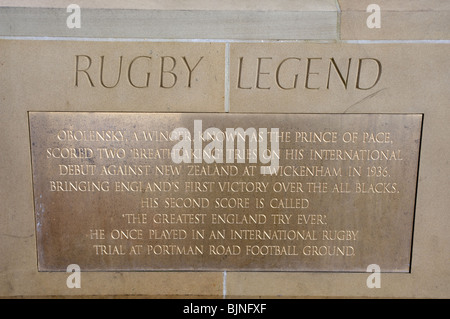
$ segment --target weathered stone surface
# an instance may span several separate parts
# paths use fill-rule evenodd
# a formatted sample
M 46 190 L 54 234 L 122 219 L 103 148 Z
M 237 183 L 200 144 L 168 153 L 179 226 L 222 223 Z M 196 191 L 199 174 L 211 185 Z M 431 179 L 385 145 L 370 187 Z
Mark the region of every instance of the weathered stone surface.
M 72 2 L 50 1 L 31 2 L 18 4 L 13 1 L 2 1 L 0 9 L 0 35 L 17 36 L 35 36 L 133 38 L 174 39 L 269 39 L 273 40 L 286 39 L 310 39 L 333 40 L 337 38 L 338 12 L 335 0 L 281 1 L 227 1 L 174 1 L 133 1 L 124 3 L 119 1 L 78 1 L 82 19 L 81 28 L 67 28 L 66 21 L 70 14 L 65 9 Z
M 341 7 L 337 10 L 321 6 L 326 2 L 310 1 L 323 7 L 289 7 L 289 15 L 281 9 L 288 3 L 302 5 L 305 1 L 258 1 L 258 6 L 267 10 L 255 16 L 249 32 L 241 26 L 251 18 L 249 2 L 237 1 L 234 8 L 243 12 L 230 12 L 227 20 L 214 19 L 214 13 L 207 17 L 193 3 L 198 4 L 209 10 L 224 10 L 215 16 L 225 15 L 226 1 L 220 1 L 220 5 L 211 1 L 129 1 L 107 1 L 110 11 L 101 2 L 79 1 L 83 16 L 81 29 L 68 29 L 66 23 L 68 1 L 4 1 L 0 7 L 2 37 L 13 37 L 21 41 L 0 41 L 0 122 L 2 155 L 0 159 L 0 200 L 2 207 L 0 214 L 0 295 L 5 296 L 132 296 L 275 297 L 353 297 L 446 298 L 450 296 L 448 257 L 450 251 L 448 178 L 449 174 L 448 160 L 450 156 L 448 127 L 449 117 L 449 48 L 448 39 L 448 9 L 446 1 L 380 1 L 381 15 L 381 29 L 368 29 L 366 25 L 368 1 L 331 1 Z M 336 89 L 343 85 L 332 64 L 330 95 L 322 86 L 317 96 L 307 89 L 304 93 L 274 94 L 274 98 L 258 93 L 232 94 L 226 103 L 232 112 L 305 113 L 423 113 L 424 117 L 411 266 L 410 274 L 381 274 L 381 289 L 368 289 L 366 281 L 370 273 L 247 272 L 82 272 L 82 289 L 68 289 L 66 285 L 67 272 L 38 272 L 33 201 L 28 111 L 177 112 L 219 112 L 223 110 L 223 97 L 212 96 L 221 85 L 234 90 L 236 83 L 238 61 L 230 57 L 230 85 L 225 83 L 209 86 L 202 98 L 185 96 L 179 99 L 180 89 L 169 97 L 157 96 L 165 105 L 152 103 L 154 95 L 136 94 L 136 90 L 102 88 L 98 94 L 85 88 L 73 90 L 73 56 L 92 52 L 98 57 L 104 55 L 106 64 L 111 54 L 133 52 L 136 45 L 140 55 L 142 47 L 136 39 L 141 38 L 153 47 L 158 38 L 182 39 L 173 45 L 182 48 L 180 43 L 191 42 L 188 52 L 196 52 L 199 36 L 218 39 L 219 54 L 228 46 L 235 52 L 234 44 L 244 38 L 257 40 L 239 45 L 259 46 L 252 57 L 273 57 L 261 60 L 261 87 L 267 86 L 268 76 L 273 86 L 274 78 L 263 73 L 277 70 L 265 68 L 278 58 L 304 56 L 303 51 L 319 54 L 308 57 L 322 57 L 323 69 L 316 70 L 318 60 L 311 60 L 311 77 L 311 88 L 321 76 L 327 78 L 330 58 L 339 53 L 335 61 L 345 80 L 347 59 L 352 58 L 350 78 L 354 89 L 358 58 L 379 56 L 383 66 L 381 79 L 373 89 L 353 92 Z M 143 27 L 142 21 L 127 29 L 108 21 L 116 9 L 134 19 L 131 9 L 152 9 L 154 3 L 161 3 L 178 18 L 186 2 L 193 9 L 181 25 L 160 21 L 153 30 Z M 270 49 L 271 43 L 256 44 L 251 42 L 289 38 L 302 43 L 290 44 L 277 42 L 278 49 Z M 255 76 L 258 60 L 242 65 L 250 70 L 251 86 L 256 87 Z M 220 71 L 225 69 L 226 54 L 211 63 Z M 306 43 L 305 39 L 328 39 L 339 43 Z M 187 57 L 187 50 L 174 51 L 165 49 L 161 54 L 170 55 L 174 52 Z M 54 37 L 73 37 L 74 43 L 55 41 Z M 286 86 L 293 82 L 291 73 L 280 84 Z M 282 66 L 281 72 L 295 71 L 289 63 Z M 352 45 L 340 43 L 340 38 L 357 41 Z M 99 73 L 98 59 L 91 69 Z M 166 12 L 155 18 L 170 17 L 172 13 Z M 203 23 L 210 23 L 214 28 L 201 28 Z M 82 83 L 87 84 L 84 74 L 80 72 Z M 107 19 L 95 21 L 91 15 Z M 304 85 L 304 73 L 298 77 Z M 182 61 L 177 60 L 177 67 L 183 66 Z M 137 79 L 145 81 L 145 73 Z M 32 12 L 32 6 L 42 8 Z M 37 36 L 41 42 L 27 36 Z M 289 48 L 301 44 L 298 50 Z M 304 26 L 305 21 L 315 28 Z M 85 40 L 92 36 L 92 43 Z
M 448 91 L 445 84 L 449 76 L 446 70 L 448 63 L 447 58 L 450 48 L 449 44 L 357 44 L 279 43 L 232 43 L 230 50 L 230 112 L 237 112 L 356 113 L 422 112 L 430 107 L 430 97 L 447 97 L 436 99 L 434 103 L 441 104 L 448 100 Z
M 368 0 L 339 0 L 340 12 L 340 36 L 342 40 L 446 40 L 450 39 L 450 2 L 437 0 L 425 1 L 418 0 L 408 1 L 397 0 L 393 1 L 389 0 L 372 1 Z M 373 9 L 367 10 L 368 6 L 375 3 L 380 9 L 379 13 L 380 28 L 369 28 L 367 24 L 367 20 L 373 21 Z
M 218 43 L 120 42 L 52 41 L 30 41 L 0 40 L 2 69 L 7 78 L 2 87 L 5 108 L 12 107 L 17 104 L 26 105 L 29 110 L 119 110 L 125 107 L 135 111 L 223 111 L 224 77 L 224 44 Z

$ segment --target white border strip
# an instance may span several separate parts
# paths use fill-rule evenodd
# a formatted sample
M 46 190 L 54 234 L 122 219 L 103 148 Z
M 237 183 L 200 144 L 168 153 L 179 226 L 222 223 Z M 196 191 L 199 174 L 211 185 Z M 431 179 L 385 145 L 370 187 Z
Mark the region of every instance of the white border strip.
M 172 39 L 134 38 L 111 38 L 77 37 L 54 37 L 22 36 L 0 36 L 0 39 L 11 40 L 35 40 L 58 41 L 82 41 L 95 42 L 93 41 L 102 42 L 170 42 L 180 42 L 203 43 L 212 43 L 210 42 L 219 43 L 336 43 L 336 40 L 255 40 L 221 39 Z
M 400 44 L 404 43 L 406 44 L 413 43 L 426 44 L 424 43 L 441 44 L 449 44 L 450 40 L 342 40 L 338 42 L 353 44 L 386 44 L 393 43 Z
M 226 39 L 161 39 L 139 38 L 107 38 L 73 37 L 48 37 L 26 36 L 0 36 L 0 39 L 11 40 L 29 40 L 62 41 L 77 41 L 100 42 L 171 42 L 194 43 L 337 43 L 360 44 L 407 44 L 411 43 L 426 44 L 426 43 L 433 44 L 450 44 L 450 39 L 446 40 L 369 40 L 248 40 Z

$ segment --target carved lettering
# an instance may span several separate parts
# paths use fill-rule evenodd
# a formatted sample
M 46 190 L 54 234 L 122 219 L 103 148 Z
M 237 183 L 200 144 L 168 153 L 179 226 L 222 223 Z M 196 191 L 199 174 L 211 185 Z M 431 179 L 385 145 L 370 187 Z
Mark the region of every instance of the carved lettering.
M 197 62 L 191 70 L 191 68 L 185 56 L 183 56 L 182 59 L 184 62 L 188 70 L 189 74 L 187 83 L 187 87 L 191 87 L 191 83 L 192 75 L 193 72 L 199 64 L 200 62 L 204 57 L 202 55 L 200 58 Z
M 160 86 L 162 88 L 170 88 L 174 87 L 177 81 L 177 76 L 173 71 L 176 65 L 176 59 L 170 56 L 162 56 L 161 59 Z M 172 79 L 172 83 L 166 86 L 164 83 L 165 74 L 170 74 L 170 75 Z M 171 68 L 167 70 L 165 68 L 165 60 L 169 58 L 172 64 Z
M 356 89 L 364 90 L 368 90 L 372 88 L 377 84 L 380 79 L 382 71 L 382 65 L 380 61 L 376 59 L 372 58 L 361 58 L 358 63 L 358 67 L 356 83 Z M 377 67 L 377 72 L 373 84 L 368 86 L 364 88 L 360 86 L 360 82 L 362 70 L 363 61 L 372 61 L 376 63 Z
M 280 71 L 282 66 L 288 61 L 292 60 L 296 60 L 301 61 L 301 59 L 299 58 L 294 57 L 290 57 L 281 61 L 277 68 L 276 73 L 276 82 L 278 86 L 279 87 L 284 90 L 288 90 L 295 89 L 297 86 L 297 82 L 299 74 L 300 73 L 296 73 L 294 76 L 294 78 L 293 83 L 291 87 L 284 87 L 280 82 Z
M 105 88 L 112 88 L 116 87 L 120 80 L 121 75 L 122 71 L 122 62 L 123 58 L 121 55 L 119 59 L 119 64 L 117 73 L 117 77 L 116 81 L 113 85 L 109 86 L 107 86 L 104 82 L 104 60 L 105 56 L 101 56 L 100 59 L 100 81 L 101 85 Z
M 270 60 L 273 58 L 269 57 L 260 57 L 262 58 L 257 58 L 257 67 L 256 84 L 256 88 L 261 89 L 270 89 L 270 87 L 261 87 L 260 84 L 260 76 L 263 75 L 267 75 L 271 74 L 268 72 L 262 72 L 261 69 L 261 61 L 266 60 Z
M 343 59 L 317 57 L 298 57 L 292 56 L 277 60 L 274 57 L 267 56 L 254 58 L 254 67 L 248 57 L 239 57 L 237 64 L 237 79 L 236 83 L 237 89 L 252 90 L 268 90 L 274 88 L 285 91 L 297 89 L 304 89 L 314 91 L 318 91 L 324 88 L 328 90 L 334 88 L 340 88 L 347 90 L 351 88 L 359 90 L 369 90 L 375 87 L 379 83 L 382 73 L 382 62 L 375 58 Z M 303 85 L 299 85 L 299 76 L 304 78 Z M 253 81 L 254 85 L 250 85 Z
M 348 80 L 350 72 L 351 60 L 351 58 L 348 59 L 347 73 L 344 81 L 344 78 L 338 67 L 335 62 L 334 58 L 331 58 L 330 61 L 328 73 L 327 88 L 328 90 L 329 88 L 331 72 L 331 68 L 333 64 L 335 70 L 343 84 L 345 89 L 347 89 Z
M 150 61 L 151 61 L 151 57 L 147 56 L 136 56 L 130 63 L 128 69 L 128 81 L 130 84 L 132 86 L 136 88 L 147 88 L 149 87 L 150 77 L 150 72 L 148 72 L 146 73 L 145 84 L 140 86 L 134 83 L 134 81 L 132 81 L 131 73 L 133 64 L 140 59 L 147 59 Z
M 250 89 L 253 87 L 243 87 L 241 84 L 242 69 L 243 59 L 245 58 L 241 57 L 239 59 L 239 69 L 238 74 L 237 87 L 240 89 Z
M 316 72 L 312 72 L 310 71 L 311 67 L 311 61 L 314 60 L 322 60 L 322 58 L 307 58 L 306 79 L 305 77 L 305 88 L 308 89 L 314 89 L 316 90 L 320 88 L 321 87 L 310 87 L 309 84 L 309 78 L 311 74 L 313 75 L 317 75 L 320 73 Z
M 118 57 L 114 57 L 105 55 L 99 56 L 75 55 L 74 87 L 81 87 L 86 84 L 90 87 L 101 87 L 111 89 L 126 85 L 138 89 L 170 89 L 182 86 L 188 88 L 192 88 L 195 82 L 199 82 L 201 78 L 195 76 L 196 72 L 201 66 L 204 60 L 205 56 L 180 56 L 182 57 L 168 55 L 162 56 L 141 55 L 129 57 L 122 55 Z
M 79 74 L 80 72 L 85 74 L 88 81 L 91 87 L 94 87 L 94 85 L 90 76 L 87 71 L 90 67 L 92 63 L 92 59 L 89 56 L 85 55 L 76 55 L 75 70 L 75 86 L 78 87 L 79 85 Z M 84 69 L 80 69 L 80 57 L 82 57 L 86 59 L 88 63 L 86 67 Z

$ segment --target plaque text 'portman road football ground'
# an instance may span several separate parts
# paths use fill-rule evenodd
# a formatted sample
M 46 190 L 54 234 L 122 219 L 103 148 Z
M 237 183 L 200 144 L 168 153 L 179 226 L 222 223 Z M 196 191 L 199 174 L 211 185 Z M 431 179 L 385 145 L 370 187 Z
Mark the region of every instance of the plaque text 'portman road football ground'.
M 301 114 L 121 113 L 29 112 L 39 271 L 64 271 L 69 264 L 78 264 L 82 271 L 195 270 L 292 271 L 316 271 L 363 272 L 371 264 L 378 264 L 383 272 L 409 272 L 422 120 L 422 114 Z

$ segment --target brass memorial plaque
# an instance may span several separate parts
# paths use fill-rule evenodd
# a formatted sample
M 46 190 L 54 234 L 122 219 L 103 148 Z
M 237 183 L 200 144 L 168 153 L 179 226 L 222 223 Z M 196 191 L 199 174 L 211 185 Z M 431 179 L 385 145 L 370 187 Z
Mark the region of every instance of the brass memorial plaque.
M 65 271 L 68 265 L 77 263 L 82 271 L 190 270 L 365 272 L 369 265 L 378 264 L 382 272 L 409 272 L 410 268 L 419 153 L 421 137 L 422 114 L 309 114 L 119 113 L 29 112 L 35 206 L 38 265 L 39 271 Z

